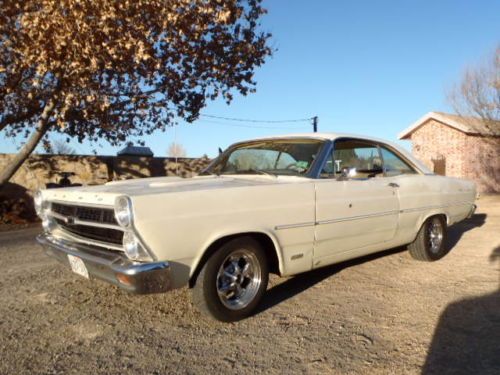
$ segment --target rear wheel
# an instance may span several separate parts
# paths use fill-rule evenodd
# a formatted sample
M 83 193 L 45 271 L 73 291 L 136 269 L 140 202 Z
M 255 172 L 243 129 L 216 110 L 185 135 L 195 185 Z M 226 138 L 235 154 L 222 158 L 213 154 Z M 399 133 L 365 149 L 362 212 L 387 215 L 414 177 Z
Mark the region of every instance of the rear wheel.
M 199 310 L 221 321 L 237 321 L 249 316 L 257 306 L 266 290 L 268 281 L 268 265 L 266 255 L 258 242 L 249 237 L 233 239 L 225 244 L 208 259 L 201 271 L 192 290 L 193 301 Z
M 447 232 L 446 231 L 446 222 L 443 216 L 432 216 L 425 221 L 420 230 L 414 242 L 409 245 L 408 248 L 411 256 L 415 259 L 423 261 L 434 261 L 440 259 L 445 256 L 447 252 L 446 243 Z

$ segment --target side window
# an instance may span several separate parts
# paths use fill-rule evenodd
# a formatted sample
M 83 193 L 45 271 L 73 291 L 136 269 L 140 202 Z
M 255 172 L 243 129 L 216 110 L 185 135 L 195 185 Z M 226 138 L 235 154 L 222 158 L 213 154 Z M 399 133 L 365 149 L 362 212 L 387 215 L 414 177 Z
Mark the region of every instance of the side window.
M 404 174 L 415 174 L 416 172 L 410 165 L 403 160 L 397 155 L 391 151 L 381 146 L 381 152 L 383 160 L 384 168 L 385 175 L 390 177 L 399 175 Z
M 375 177 L 383 174 L 382 162 L 377 145 L 364 141 L 352 140 L 346 139 L 348 140 L 339 140 L 334 143 L 334 153 L 332 162 L 335 176 L 340 176 L 342 170 L 346 170 L 350 179 L 365 179 Z

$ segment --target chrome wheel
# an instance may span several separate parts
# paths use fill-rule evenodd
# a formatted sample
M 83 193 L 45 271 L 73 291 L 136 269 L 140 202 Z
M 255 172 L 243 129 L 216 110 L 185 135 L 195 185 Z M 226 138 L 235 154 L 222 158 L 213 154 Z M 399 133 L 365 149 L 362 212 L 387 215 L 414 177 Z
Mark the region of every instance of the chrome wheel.
M 238 310 L 246 307 L 254 299 L 258 292 L 262 281 L 262 272 L 261 267 L 256 255 L 252 251 L 244 249 L 240 249 L 230 253 L 224 260 L 221 265 L 217 274 L 216 283 L 217 293 L 222 304 L 226 307 L 232 310 Z
M 433 217 L 429 223 L 427 230 L 428 240 L 428 244 L 430 252 L 436 254 L 440 251 L 443 240 L 444 230 L 442 221 L 437 217 Z

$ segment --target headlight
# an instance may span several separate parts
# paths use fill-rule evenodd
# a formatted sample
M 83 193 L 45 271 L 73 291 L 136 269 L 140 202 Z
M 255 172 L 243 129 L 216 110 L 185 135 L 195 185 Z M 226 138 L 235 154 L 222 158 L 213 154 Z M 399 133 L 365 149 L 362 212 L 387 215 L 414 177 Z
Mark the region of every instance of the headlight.
M 50 203 L 46 201 L 44 201 L 42 195 L 41 191 L 38 190 L 34 195 L 34 207 L 37 214 L 40 218 L 45 219 L 47 215 L 46 216 L 46 211 L 50 208 Z
M 43 202 L 42 194 L 40 190 L 39 190 L 35 192 L 34 197 L 34 206 L 36 213 L 40 216 L 42 212 L 42 208 Z
M 42 222 L 42 225 L 45 232 L 48 233 L 52 232 L 57 226 L 56 222 L 53 219 L 49 218 L 44 218 Z
M 124 196 L 122 196 L 115 199 L 115 217 L 119 225 L 126 228 L 130 228 L 132 221 L 132 209 L 130 199 Z
M 138 239 L 133 232 L 129 231 L 125 231 L 123 237 L 123 245 L 125 253 L 127 257 L 133 260 L 142 261 L 150 261 L 151 258 Z

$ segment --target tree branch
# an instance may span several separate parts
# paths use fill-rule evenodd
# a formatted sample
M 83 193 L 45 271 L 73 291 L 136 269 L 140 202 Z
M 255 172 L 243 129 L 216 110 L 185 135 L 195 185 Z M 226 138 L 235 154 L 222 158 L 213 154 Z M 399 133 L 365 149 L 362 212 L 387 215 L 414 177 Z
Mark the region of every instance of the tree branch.
M 28 120 L 30 118 L 37 114 L 41 109 L 42 108 L 38 106 L 36 107 L 32 107 L 31 110 L 21 114 L 15 115 L 6 116 L 1 122 L 0 120 L 0 131 L 2 131 L 6 126 Z

